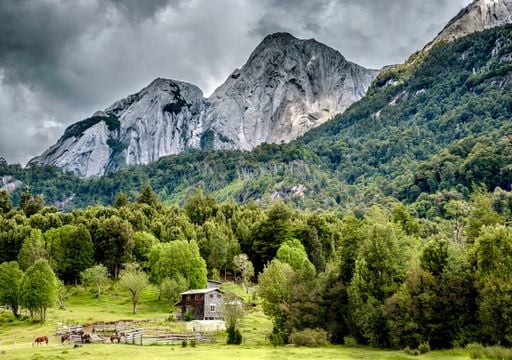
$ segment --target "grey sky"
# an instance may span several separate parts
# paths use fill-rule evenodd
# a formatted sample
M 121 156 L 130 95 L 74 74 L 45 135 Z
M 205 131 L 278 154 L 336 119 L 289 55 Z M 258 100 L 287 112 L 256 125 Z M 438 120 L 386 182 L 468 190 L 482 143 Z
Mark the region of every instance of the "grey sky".
M 25 162 L 54 143 L 68 125 L 87 117 L 99 109 L 103 109 L 115 101 L 139 90 L 157 77 L 166 77 L 197 84 L 208 96 L 236 67 L 241 67 L 264 36 L 275 31 L 287 31 L 300 38 L 314 38 L 338 50 L 348 59 L 366 67 L 379 68 L 385 65 L 403 62 L 409 55 L 429 42 L 462 7 L 469 4 L 469 0 L 182 0 L 0 0 L 0 154 L 10 162 Z

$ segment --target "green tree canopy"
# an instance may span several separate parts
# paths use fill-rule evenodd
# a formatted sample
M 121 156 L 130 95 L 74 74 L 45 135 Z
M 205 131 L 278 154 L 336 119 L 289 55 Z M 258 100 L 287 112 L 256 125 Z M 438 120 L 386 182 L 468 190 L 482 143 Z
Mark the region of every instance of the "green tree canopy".
M 188 282 L 190 288 L 198 289 L 207 287 L 207 270 L 205 261 L 200 255 L 198 246 L 195 241 L 190 241 L 178 240 L 173 242 L 157 244 L 153 247 L 150 254 L 150 259 L 151 277 L 156 283 L 160 283 L 166 278 L 173 279 L 180 275 L 184 277 Z
M 31 266 L 26 271 L 21 286 L 21 293 L 22 305 L 29 310 L 32 318 L 41 321 L 45 321 L 48 308 L 54 305 L 57 299 L 57 279 L 47 260 L 43 259 L 39 259 Z
M 18 310 L 21 302 L 21 285 L 23 276 L 23 272 L 20 270 L 17 262 L 13 261 L 11 262 L 5 262 L 0 265 L 0 303 L 9 305 L 14 316 L 18 318 L 19 314 Z

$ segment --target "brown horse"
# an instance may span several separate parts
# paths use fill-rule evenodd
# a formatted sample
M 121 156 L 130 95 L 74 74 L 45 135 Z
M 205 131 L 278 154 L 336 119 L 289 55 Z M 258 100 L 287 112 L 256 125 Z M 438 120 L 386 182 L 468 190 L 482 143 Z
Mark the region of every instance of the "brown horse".
M 49 341 L 47 336 L 38 336 L 40 337 L 35 337 L 33 341 L 32 346 L 34 346 L 34 344 L 37 346 L 41 345 L 42 343 L 46 343 L 47 346 Z
M 62 345 L 65 341 L 70 340 L 71 335 L 69 332 L 68 334 L 62 335 L 61 338 L 61 343 Z
M 91 343 L 91 336 L 92 335 L 85 333 L 81 335 L 81 342 L 85 344 Z
M 117 343 L 120 343 L 121 338 L 125 336 L 124 333 L 115 333 L 111 335 L 110 339 L 111 343 L 115 343 L 117 340 Z

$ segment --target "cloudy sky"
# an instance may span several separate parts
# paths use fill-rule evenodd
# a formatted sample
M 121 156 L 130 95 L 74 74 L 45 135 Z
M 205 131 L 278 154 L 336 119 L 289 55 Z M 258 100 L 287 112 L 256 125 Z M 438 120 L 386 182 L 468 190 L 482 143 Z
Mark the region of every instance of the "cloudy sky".
M 348 59 L 366 67 L 376 68 L 402 62 L 413 52 L 421 48 L 437 34 L 443 27 L 469 0 L 0 0 L 0 155 L 9 161 L 22 163 L 39 154 L 59 138 L 66 126 L 89 116 L 97 110 L 103 109 L 115 101 L 139 90 L 158 76 L 195 83 L 208 95 L 236 68 L 241 67 L 264 36 L 275 31 L 287 31 L 300 38 L 314 38 L 338 50 Z

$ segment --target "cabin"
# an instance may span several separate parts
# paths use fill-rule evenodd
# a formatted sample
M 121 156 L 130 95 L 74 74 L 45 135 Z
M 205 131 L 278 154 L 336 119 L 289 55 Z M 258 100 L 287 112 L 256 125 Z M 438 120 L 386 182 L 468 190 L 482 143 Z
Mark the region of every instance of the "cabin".
M 208 288 L 206 289 L 195 289 L 184 292 L 181 294 L 182 298 L 176 305 L 181 307 L 181 314 L 178 314 L 178 318 L 182 318 L 184 314 L 188 312 L 192 313 L 192 320 L 223 320 L 224 318 L 222 309 L 223 299 L 223 292 L 217 288 Z

